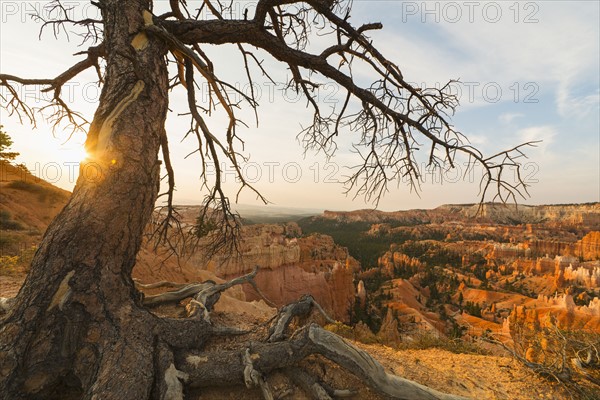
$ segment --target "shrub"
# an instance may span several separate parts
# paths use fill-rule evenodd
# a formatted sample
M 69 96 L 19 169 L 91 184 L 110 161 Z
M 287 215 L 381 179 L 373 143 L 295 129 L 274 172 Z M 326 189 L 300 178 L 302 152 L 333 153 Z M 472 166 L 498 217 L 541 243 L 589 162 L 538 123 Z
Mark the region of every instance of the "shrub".
M 336 321 L 335 323 L 327 325 L 323 328 L 338 335 L 346 338 L 353 339 L 354 337 L 354 331 L 352 327 Z
M 598 399 L 597 390 L 600 385 L 600 334 L 581 330 L 573 331 L 559 328 L 554 316 L 549 316 L 542 321 L 526 322 L 513 317 L 510 318 L 510 333 L 514 344 L 510 347 L 496 341 L 512 354 L 517 360 L 534 371 L 541 376 L 560 383 L 569 390 L 573 397 L 577 399 Z
M 38 201 L 43 202 L 50 201 L 48 202 L 53 203 L 63 197 L 62 193 L 50 187 L 46 187 L 30 182 L 23 180 L 16 180 L 10 182 L 7 187 L 32 193 L 38 195 Z
M 21 230 L 25 228 L 19 222 L 12 220 L 12 216 L 9 211 L 3 210 L 1 211 L 0 212 L 0 229 L 9 230 Z
M 42 188 L 41 186 L 34 183 L 28 182 L 24 180 L 15 180 L 8 183 L 7 187 L 14 189 L 26 191 L 34 193 L 36 193 L 40 192 Z
M 17 272 L 17 268 L 19 263 L 19 256 L 0 256 L 0 274 L 12 274 Z

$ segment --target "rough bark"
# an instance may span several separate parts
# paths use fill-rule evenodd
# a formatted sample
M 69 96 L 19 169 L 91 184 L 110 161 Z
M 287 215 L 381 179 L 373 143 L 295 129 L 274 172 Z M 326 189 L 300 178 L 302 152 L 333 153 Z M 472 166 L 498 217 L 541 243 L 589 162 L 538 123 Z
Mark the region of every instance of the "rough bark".
M 153 378 L 153 317 L 139 306 L 131 274 L 142 239 L 142 233 L 152 213 L 158 190 L 160 165 L 157 157 L 166 119 L 168 78 L 164 57 L 166 50 L 161 42 L 148 39 L 143 32 L 144 24 L 143 11 L 149 8 L 148 1 L 103 1 L 104 41 L 107 57 L 107 69 L 99 106 L 89 131 L 86 146 L 93 157 L 84 165 L 70 201 L 49 227 L 31 265 L 31 270 L 11 310 L 2 322 L 0 334 L 0 396 L 5 399 L 34 398 L 66 398 L 139 399 L 148 398 Z

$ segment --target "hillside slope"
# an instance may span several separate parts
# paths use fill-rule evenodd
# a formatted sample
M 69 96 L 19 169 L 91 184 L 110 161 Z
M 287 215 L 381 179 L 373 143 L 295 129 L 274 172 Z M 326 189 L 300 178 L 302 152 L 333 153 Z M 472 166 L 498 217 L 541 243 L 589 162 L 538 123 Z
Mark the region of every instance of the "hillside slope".
M 37 245 L 51 220 L 60 212 L 68 200 L 70 193 L 34 176 L 24 169 L 10 164 L 4 161 L 0 161 L 0 257 L 11 257 L 13 259 L 3 258 L 0 264 L 0 269 L 24 269 L 31 258 L 34 249 Z

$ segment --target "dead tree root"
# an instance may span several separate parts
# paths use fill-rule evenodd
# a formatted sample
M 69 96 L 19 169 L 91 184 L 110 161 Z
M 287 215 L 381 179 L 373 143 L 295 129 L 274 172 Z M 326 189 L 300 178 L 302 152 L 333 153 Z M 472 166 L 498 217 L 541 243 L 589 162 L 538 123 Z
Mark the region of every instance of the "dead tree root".
M 272 323 L 266 337 L 260 340 L 248 341 L 239 340 L 233 349 L 224 350 L 217 348 L 208 351 L 199 346 L 168 347 L 163 344 L 157 347 L 159 363 L 155 362 L 158 375 L 155 391 L 159 399 L 172 399 L 166 393 L 183 393 L 186 389 L 199 389 L 213 387 L 228 387 L 242 385 L 260 390 L 264 399 L 276 399 L 275 392 L 269 383 L 270 376 L 279 372 L 289 377 L 291 382 L 313 398 L 319 400 L 350 397 L 356 394 L 355 390 L 347 388 L 336 389 L 314 377 L 300 366 L 303 360 L 312 355 L 321 356 L 343 368 L 383 396 L 398 399 L 463 399 L 463 397 L 443 393 L 389 373 L 368 353 L 352 345 L 337 335 L 322 328 L 316 324 L 305 325 L 290 335 L 287 332 L 294 317 L 305 317 L 315 308 L 322 310 L 311 296 L 304 296 L 298 301 L 282 308 Z M 218 293 L 235 284 L 234 280 L 206 292 L 202 299 L 210 299 L 211 293 Z

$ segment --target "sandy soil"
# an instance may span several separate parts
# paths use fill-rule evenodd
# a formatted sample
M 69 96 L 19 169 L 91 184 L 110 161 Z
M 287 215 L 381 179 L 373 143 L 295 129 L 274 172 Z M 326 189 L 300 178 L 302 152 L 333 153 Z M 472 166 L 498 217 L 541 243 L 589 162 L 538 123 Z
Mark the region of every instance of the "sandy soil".
M 398 375 L 441 391 L 465 396 L 475 399 L 564 399 L 569 398 L 562 388 L 536 376 L 530 371 L 510 358 L 494 356 L 466 354 L 456 354 L 440 349 L 414 350 L 404 350 L 398 351 L 388 347 L 379 345 L 367 345 L 354 343 L 359 347 L 367 351 L 382 363 L 386 369 Z
M 25 277 L 21 276 L 8 276 L 0 275 L 0 297 L 15 297 L 23 283 Z

